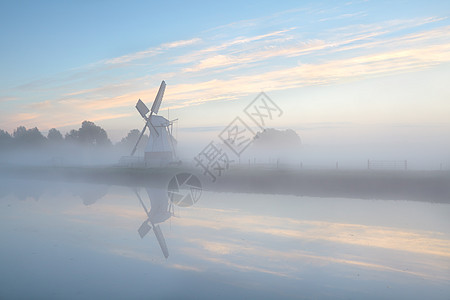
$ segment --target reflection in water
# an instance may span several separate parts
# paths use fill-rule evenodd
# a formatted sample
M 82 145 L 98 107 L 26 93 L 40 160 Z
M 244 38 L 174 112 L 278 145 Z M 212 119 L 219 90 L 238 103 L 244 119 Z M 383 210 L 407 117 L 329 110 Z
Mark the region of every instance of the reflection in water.
M 7 195 L 12 194 L 20 200 L 25 200 L 28 198 L 34 199 L 37 202 L 47 189 L 47 188 L 42 182 L 36 181 L 7 180 L 0 180 L 0 198 L 6 197 Z
M 72 190 L 73 195 L 78 196 L 83 200 L 83 204 L 87 206 L 95 203 L 102 198 L 108 193 L 108 187 L 105 185 L 83 184 L 81 185 L 74 186 L 73 185 Z
M 150 210 L 145 206 L 144 202 L 136 189 L 134 191 L 147 216 L 147 218 L 138 229 L 138 232 L 141 238 L 147 235 L 147 234 L 153 227 L 153 231 L 157 239 L 161 249 L 165 257 L 168 258 L 169 254 L 167 246 L 162 232 L 158 224 L 163 222 L 170 218 L 174 214 L 171 210 L 172 206 L 169 202 L 169 199 L 166 190 L 154 188 L 146 188 L 147 195 L 150 200 Z
M 143 199 L 137 188 L 133 188 L 133 193 L 135 194 L 147 217 L 138 230 L 140 237 L 144 238 L 151 229 L 153 231 L 165 258 L 168 258 L 169 254 L 168 248 L 162 231 L 159 225 L 167 220 L 174 215 L 174 204 L 181 207 L 188 207 L 193 205 L 199 198 L 199 189 L 191 190 L 177 186 L 177 193 L 171 192 L 171 198 L 169 198 L 167 189 L 152 187 L 146 187 L 145 189 L 147 196 Z M 5 180 L 0 183 L 0 198 L 12 195 L 22 201 L 26 200 L 30 198 L 38 201 L 45 193 L 49 193 L 54 196 L 58 197 L 67 192 L 81 199 L 84 206 L 91 206 L 108 194 L 108 186 L 99 184 L 59 182 L 57 184 L 45 181 L 25 181 L 17 179 L 18 180 Z M 146 197 L 149 205 L 144 204 L 146 203 Z
M 133 189 L 136 195 L 147 216 L 147 218 L 138 229 L 138 233 L 142 239 L 152 229 L 157 239 L 164 256 L 167 260 L 169 253 L 164 236 L 158 224 L 164 222 L 172 216 L 174 215 L 173 210 L 173 204 L 182 207 L 188 207 L 197 202 L 201 194 L 201 184 L 199 180 L 195 175 L 188 173 L 179 173 L 171 179 L 168 185 L 168 189 L 154 188 L 149 187 L 145 188 L 150 202 L 150 211 L 145 205 L 137 189 Z
M 376 299 L 383 298 L 448 299 L 450 278 L 450 205 L 403 201 L 376 201 L 339 198 L 331 199 L 253 194 L 204 192 L 200 202 L 195 203 L 195 198 L 180 198 L 172 203 L 165 186 L 140 188 L 85 184 L 45 184 L 40 181 L 1 182 L 0 215 L 0 262 L 2 269 L 0 280 L 0 298 L 104 298 L 146 298 L 150 290 L 153 298 L 272 298 L 339 298 Z M 141 239 L 153 232 L 158 243 Z M 24 197 L 33 199 L 38 195 L 39 201 L 18 201 Z M 176 207 L 178 218 L 172 218 Z M 186 208 L 187 203 L 196 204 Z
M 66 191 L 82 199 L 84 205 L 88 206 L 94 204 L 108 193 L 108 185 L 85 183 L 74 183 L 62 182 L 54 183 L 46 181 L 30 180 L 26 181 L 18 179 L 7 179 L 0 181 L 0 199 L 9 195 L 13 195 L 20 200 L 25 200 L 29 198 L 33 199 L 37 202 L 46 192 L 55 196 L 63 194 Z

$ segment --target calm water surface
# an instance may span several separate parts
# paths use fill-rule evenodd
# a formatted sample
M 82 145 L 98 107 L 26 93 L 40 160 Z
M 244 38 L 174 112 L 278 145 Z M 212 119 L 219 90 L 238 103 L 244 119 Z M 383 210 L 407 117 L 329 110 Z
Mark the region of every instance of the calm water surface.
M 132 298 L 176 298 L 213 299 L 260 298 L 277 299 L 281 298 L 394 299 L 450 299 L 450 205 L 423 202 L 301 197 L 296 196 L 203 192 L 199 201 L 190 206 L 173 205 L 167 198 L 167 188 L 139 188 L 86 184 L 11 180 L 2 185 L 0 192 L 0 298 L 5 299 Z

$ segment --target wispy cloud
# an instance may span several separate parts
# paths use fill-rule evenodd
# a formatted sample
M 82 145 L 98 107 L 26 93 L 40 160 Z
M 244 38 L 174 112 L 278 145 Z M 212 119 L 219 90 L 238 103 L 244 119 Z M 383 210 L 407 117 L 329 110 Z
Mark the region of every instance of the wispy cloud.
M 9 102 L 14 101 L 19 99 L 18 97 L 10 96 L 1 96 L 0 99 L 0 103 L 5 102 Z
M 221 212 L 221 218 L 225 221 L 223 227 L 218 226 L 213 220 L 212 216 L 202 219 L 197 218 L 193 219 L 189 218 L 189 212 L 183 219 L 177 220 L 184 226 L 196 226 L 208 228 L 208 227 L 223 230 L 233 230 L 257 233 L 261 233 L 278 237 L 283 237 L 301 240 L 319 240 L 330 241 L 344 244 L 348 244 L 389 249 L 401 251 L 440 256 L 444 258 L 450 258 L 450 242 L 441 232 L 419 231 L 405 231 L 401 229 L 387 227 L 319 221 L 299 220 L 287 218 L 283 218 L 248 215 L 242 215 L 234 213 L 225 214 Z M 233 251 L 231 249 L 219 248 L 223 252 Z
M 192 38 L 194 39 L 176 41 L 168 43 L 162 44 L 161 48 L 169 49 L 173 48 L 182 47 L 199 43 L 202 40 L 199 38 Z
M 205 207 L 193 207 L 182 211 L 182 218 L 170 219 L 175 229 L 170 236 L 173 245 L 176 239 L 183 247 L 174 246 L 170 255 L 188 257 L 188 263 L 170 264 L 164 266 L 189 271 L 200 271 L 213 265 L 225 266 L 229 270 L 270 274 L 282 278 L 298 278 L 302 275 L 305 264 L 314 266 L 333 265 L 343 265 L 347 268 L 353 268 L 380 271 L 395 276 L 399 274 L 432 280 L 448 282 L 448 262 L 450 258 L 450 241 L 448 235 L 444 232 L 385 226 L 314 219 L 303 220 L 296 218 L 271 216 L 263 214 L 256 214 L 244 209 L 221 209 Z M 139 206 L 132 208 L 104 202 L 93 213 L 82 209 L 72 209 L 63 214 L 83 220 L 101 215 L 120 217 L 124 227 L 135 232 L 136 220 L 145 220 L 146 216 Z M 105 247 L 105 251 L 135 259 L 155 263 L 155 253 L 138 252 L 128 247 L 116 248 Z M 305 248 L 299 247 L 281 251 L 278 246 L 280 242 L 292 245 L 309 245 Z M 264 244 L 251 239 L 243 241 L 240 236 L 255 237 L 264 237 Z M 185 232 L 200 232 L 200 235 L 186 236 Z M 104 224 L 107 228 L 123 225 L 115 224 Z M 169 225 L 161 223 L 162 227 Z
M 260 35 L 252 36 L 243 36 L 232 38 L 221 43 L 208 46 L 205 48 L 196 50 L 189 53 L 183 53 L 183 55 L 179 56 L 174 60 L 173 64 L 182 64 L 195 63 L 203 59 L 207 59 L 212 56 L 219 55 L 223 51 L 228 51 L 225 53 L 234 53 L 242 51 L 248 51 L 248 49 L 261 48 L 270 43 L 276 41 L 281 37 L 288 39 L 287 33 L 293 30 L 295 28 L 289 28 L 291 29 L 279 30 Z
M 174 48 L 182 47 L 195 44 L 201 42 L 201 38 L 195 38 L 188 40 L 181 40 L 163 44 L 157 47 L 150 48 L 146 50 L 137 52 L 106 60 L 104 64 L 120 64 L 151 57 L 163 53 L 163 51 Z
M 429 17 L 387 20 L 372 24 L 358 23 L 340 27 L 326 27 L 314 35 L 309 34 L 304 25 L 300 26 L 297 20 L 305 14 L 324 15 L 328 13 L 311 9 L 298 9 L 216 28 L 189 39 L 170 42 L 114 58 L 107 59 L 48 78 L 43 78 L 24 84 L 0 99 L 0 103 L 11 103 L 11 99 L 32 97 L 34 103 L 25 108 L 34 110 L 34 116 L 20 114 L 23 104 L 10 107 L 8 113 L 15 113 L 14 122 L 29 122 L 33 120 L 40 126 L 54 117 L 56 109 L 66 123 L 80 123 L 79 116 L 87 116 L 95 120 L 110 118 L 114 115 L 118 118 L 126 118 L 129 114 L 120 109 L 127 107 L 133 107 L 138 98 L 151 101 L 161 80 L 165 78 L 171 88 L 166 91 L 164 106 L 172 108 L 179 108 L 189 105 L 199 105 L 206 102 L 238 99 L 251 93 L 298 88 L 307 86 L 331 84 L 336 82 L 416 71 L 450 62 L 450 26 L 444 25 L 448 19 L 441 17 Z M 365 12 L 360 11 L 355 13 L 344 13 L 330 17 L 339 18 L 356 18 Z M 12 125 L 8 118 L 1 117 L 0 127 L 7 128 Z M 246 29 L 237 36 L 232 28 L 237 26 Z M 257 27 L 264 22 L 271 24 L 267 27 Z
M 349 13 L 347 13 L 335 16 L 319 19 L 319 22 L 329 21 L 332 20 L 339 20 L 349 18 L 358 17 L 362 17 L 367 16 L 367 13 L 363 11 L 359 11 L 361 12 Z

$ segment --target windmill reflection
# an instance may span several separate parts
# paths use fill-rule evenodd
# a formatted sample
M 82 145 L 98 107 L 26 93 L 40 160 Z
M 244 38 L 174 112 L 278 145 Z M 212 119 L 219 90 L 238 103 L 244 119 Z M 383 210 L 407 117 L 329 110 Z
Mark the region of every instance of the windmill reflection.
M 150 209 L 148 209 L 141 197 L 139 193 L 136 188 L 134 191 L 137 197 L 147 216 L 147 218 L 138 229 L 138 232 L 141 238 L 145 237 L 152 228 L 157 239 L 165 258 L 168 258 L 169 254 L 167 246 L 165 241 L 164 236 L 159 226 L 160 223 L 162 223 L 174 215 L 173 212 L 173 207 L 168 197 L 166 190 L 154 188 L 145 188 L 150 202 Z
M 167 190 L 159 188 L 145 188 L 150 202 L 150 210 L 148 209 L 139 193 L 137 189 L 133 189 L 136 195 L 147 216 L 147 218 L 138 229 L 139 234 L 143 239 L 152 228 L 165 258 L 168 258 L 169 254 L 167 246 L 162 232 L 158 224 L 163 223 L 172 216 L 174 216 L 174 204 L 181 207 L 186 207 L 191 206 L 199 200 L 202 190 L 200 181 L 195 175 L 188 173 L 179 173 L 169 181 Z
M 202 191 L 200 181 L 194 175 L 187 173 L 180 173 L 175 176 L 166 184 L 160 182 L 153 182 L 153 187 L 145 186 L 146 195 L 136 188 L 133 190 L 146 214 L 146 219 L 138 229 L 139 236 L 143 238 L 152 230 L 154 233 L 165 258 L 169 258 L 169 252 L 160 224 L 174 216 L 174 206 L 185 208 L 194 204 L 198 201 Z M 15 197 L 20 200 L 34 199 L 37 201 L 43 194 L 55 198 L 73 196 L 78 200 L 81 199 L 83 204 L 87 206 L 95 205 L 98 201 L 106 196 L 110 191 L 110 186 L 104 184 L 100 184 L 79 182 L 68 182 L 62 181 L 58 182 L 25 180 L 19 179 L 7 179 L 0 182 L 0 199 L 10 196 Z M 125 189 L 129 194 L 129 186 Z M 160 188 L 162 186 L 167 188 Z

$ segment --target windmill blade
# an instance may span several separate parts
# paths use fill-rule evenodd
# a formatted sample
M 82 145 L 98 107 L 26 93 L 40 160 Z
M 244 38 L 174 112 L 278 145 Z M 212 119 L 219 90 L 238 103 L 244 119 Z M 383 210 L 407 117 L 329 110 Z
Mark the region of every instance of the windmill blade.
M 147 120 L 147 119 L 146 115 L 149 111 L 148 107 L 139 99 L 135 106 L 138 111 L 145 120 Z
M 137 147 L 145 131 L 147 126 L 147 121 L 146 124 L 145 124 L 143 129 L 142 130 L 140 135 L 132 151 L 130 156 L 133 156 L 137 149 Z
M 161 104 L 165 89 L 166 85 L 165 81 L 162 81 L 159 90 L 155 99 L 152 106 L 151 111 L 156 114 L 158 114 L 159 108 Z
M 151 229 L 152 227 L 147 223 L 149 223 L 149 219 L 147 218 L 148 219 L 144 221 L 140 227 L 139 226 L 138 232 L 141 238 L 144 238 Z M 136 188 L 134 189 L 133 189 L 137 197 L 148 217 L 149 217 L 149 213 L 147 208 L 143 202 Z
M 142 200 L 142 199 L 139 194 L 137 190 L 138 189 L 134 189 L 134 191 L 140 203 L 149 218 L 149 211 Z
M 153 230 L 157 239 L 161 249 L 166 259 L 168 258 L 169 254 L 167 246 L 162 232 L 158 224 L 156 227 L 153 223 Z
M 148 224 L 148 220 L 147 220 L 145 221 L 144 221 L 140 227 L 139 226 L 138 232 L 141 238 L 144 238 L 151 229 L 152 227 Z

